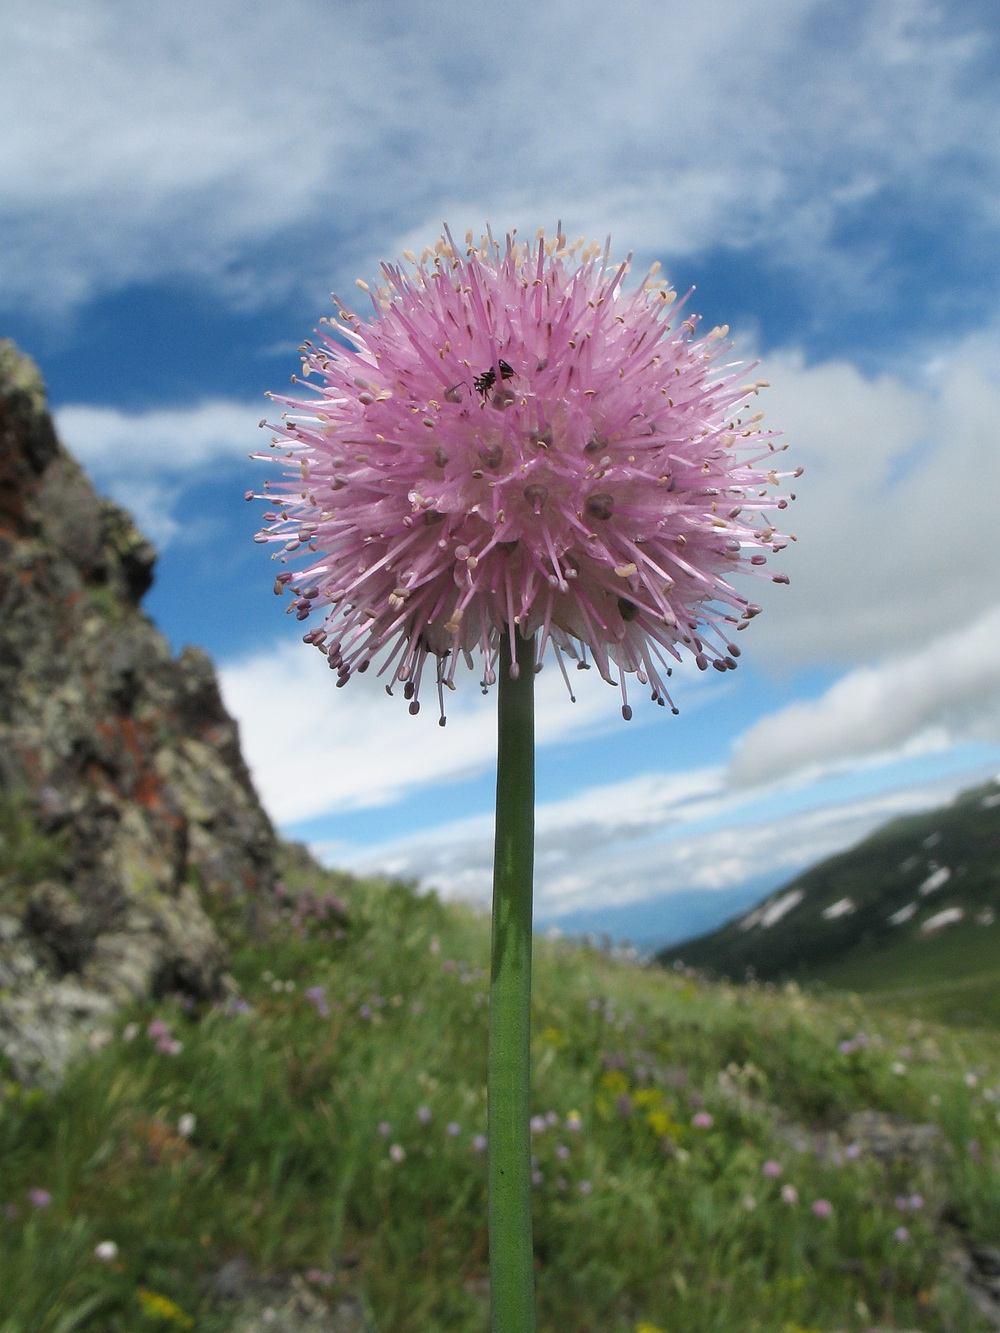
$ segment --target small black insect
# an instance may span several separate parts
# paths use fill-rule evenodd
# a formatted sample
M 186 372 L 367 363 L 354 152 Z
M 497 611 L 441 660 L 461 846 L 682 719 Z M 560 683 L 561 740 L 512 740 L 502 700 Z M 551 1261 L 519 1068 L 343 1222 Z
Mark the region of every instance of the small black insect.
M 484 399 L 497 380 L 493 367 L 489 367 L 474 379 L 473 383 L 474 387 Z M 515 373 L 512 367 L 505 360 L 499 359 L 498 364 L 502 380 L 507 380 L 513 377 Z

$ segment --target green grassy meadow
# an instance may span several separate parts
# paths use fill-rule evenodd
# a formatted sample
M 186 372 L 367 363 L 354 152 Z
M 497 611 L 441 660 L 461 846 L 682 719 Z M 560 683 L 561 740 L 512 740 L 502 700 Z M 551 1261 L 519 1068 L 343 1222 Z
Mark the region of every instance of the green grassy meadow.
M 485 1169 L 488 921 L 401 886 L 318 873 L 292 855 L 281 895 L 252 940 L 232 921 L 234 997 L 198 1013 L 173 997 L 122 1015 L 109 1042 L 75 1066 L 57 1093 L 27 1090 L 6 1078 L 0 1110 L 0 1333 L 230 1333 L 236 1317 L 215 1276 L 238 1259 L 263 1281 L 294 1278 L 332 1310 L 348 1295 L 377 1333 L 486 1333 Z M 1000 1233 L 1000 1031 L 942 1026 L 847 995 L 811 996 L 792 986 L 735 986 L 636 965 L 563 941 L 537 941 L 534 999 L 535 1233 L 540 1329 L 547 1333 L 863 1333 L 870 1329 L 981 1333 L 991 1327 L 968 1299 L 949 1257 L 961 1238 L 996 1246 Z M 851 1138 L 851 1116 L 867 1110 L 938 1128 L 931 1150 L 882 1159 Z M 347 925 L 325 899 L 332 892 L 347 905 Z
M 994 936 L 970 921 L 929 939 L 913 937 L 902 940 L 892 948 L 859 949 L 845 958 L 815 969 L 810 980 L 835 989 L 862 992 L 873 1005 L 892 1007 L 923 1018 L 970 1027 L 983 1026 L 1000 1030 L 1000 968 Z

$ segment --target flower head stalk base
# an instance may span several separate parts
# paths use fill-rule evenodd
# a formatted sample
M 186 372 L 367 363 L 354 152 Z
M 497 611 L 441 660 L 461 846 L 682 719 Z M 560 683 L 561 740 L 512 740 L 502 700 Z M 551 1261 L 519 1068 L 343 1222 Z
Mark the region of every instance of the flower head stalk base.
M 651 274 L 637 290 L 624 289 L 628 263 L 612 265 L 607 247 L 568 245 L 562 234 L 527 245 L 512 237 L 459 247 L 449 232 L 419 259 L 382 267 L 383 284 L 371 294 L 376 317 L 365 324 L 344 304 L 302 353 L 303 378 L 314 398 L 272 395 L 286 410 L 272 429 L 287 470 L 262 496 L 272 507 L 256 540 L 277 545 L 276 558 L 306 567 L 279 573 L 275 591 L 292 593 L 291 609 L 302 621 L 318 610 L 325 619 L 303 637 L 325 653 L 341 684 L 373 662 L 418 712 L 427 657 L 433 658 L 443 724 L 443 689 L 454 687 L 458 661 L 480 662 L 483 690 L 495 683 L 500 640 L 538 636 L 538 661 L 551 645 L 565 675 L 565 657 L 589 665 L 621 689 L 623 714 L 631 717 L 625 679 L 631 674 L 663 705 L 671 663 L 686 649 L 701 668 L 734 669 L 739 652 L 732 635 L 759 611 L 729 581 L 736 571 L 763 574 L 768 556 L 787 545 L 764 515 L 790 498 L 769 493 L 779 482 L 774 455 L 781 449 L 751 407 L 763 380 L 748 384 L 738 365 L 720 363 L 726 329 L 697 338 L 695 316 L 671 323 L 674 293 Z

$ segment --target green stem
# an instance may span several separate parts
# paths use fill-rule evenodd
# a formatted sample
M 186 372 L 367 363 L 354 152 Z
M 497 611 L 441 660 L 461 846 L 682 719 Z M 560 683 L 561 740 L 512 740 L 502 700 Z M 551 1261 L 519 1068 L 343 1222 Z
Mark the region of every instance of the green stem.
M 516 636 L 517 679 L 512 679 L 509 637 L 502 638 L 498 693 L 498 750 L 488 1062 L 488 1211 L 492 1333 L 535 1333 L 531 1197 L 530 1128 L 530 1025 L 534 808 L 534 640 Z

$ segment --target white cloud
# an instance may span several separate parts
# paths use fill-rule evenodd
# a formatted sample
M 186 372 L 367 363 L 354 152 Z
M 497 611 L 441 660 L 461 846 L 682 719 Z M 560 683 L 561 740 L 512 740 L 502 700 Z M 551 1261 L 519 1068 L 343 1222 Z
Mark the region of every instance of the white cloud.
M 439 728 L 432 676 L 423 689 L 422 711 L 410 718 L 399 687 L 389 700 L 374 667 L 339 691 L 322 653 L 291 641 L 220 668 L 220 683 L 227 707 L 240 723 L 242 748 L 264 804 L 276 821 L 287 824 L 320 815 L 390 803 L 419 787 L 428 789 L 427 802 L 433 803 L 433 784 L 479 774 L 494 765 L 496 740 L 496 694 L 481 695 L 475 674 L 460 670 L 455 692 L 446 692 L 447 726 Z M 571 704 L 558 669 L 550 662 L 537 679 L 536 741 L 540 746 L 622 725 L 619 697 L 592 672 L 572 682 L 579 702 Z M 632 727 L 642 724 L 638 711 Z
M 378 77 L 378 49 L 354 35 L 350 12 L 324 18 L 316 6 L 291 0 L 279 10 L 222 1 L 149 7 L 113 0 L 55 1 L 44 14 L 23 1 L 4 7 L 6 77 L 0 90 L 0 117 L 8 127 L 0 151 L 9 239 L 4 277 L 8 285 L 55 303 L 88 295 L 92 288 L 170 272 L 221 274 L 243 247 L 314 212 L 342 160 L 362 150 L 373 130 L 371 89 L 387 92 Z M 296 26 L 307 29 L 316 21 L 326 30 L 321 41 L 294 41 Z M 45 268 L 18 270 L 47 260 Z
M 80 404 L 64 406 L 54 414 L 59 435 L 80 462 L 96 474 L 130 473 L 148 476 L 167 473 L 184 473 L 192 469 L 239 457 L 265 446 L 269 437 L 261 434 L 258 426 L 267 406 L 264 400 L 256 407 L 226 400 L 211 400 L 192 407 L 160 409 L 128 414 L 115 408 Z
M 848 672 L 817 699 L 798 701 L 757 721 L 739 740 L 734 750 L 730 778 L 736 783 L 753 784 L 842 763 L 855 764 L 860 757 L 920 746 L 942 748 L 967 740 L 1000 741 L 1000 609 L 998 605 L 958 633 L 937 637 L 914 653 Z
M 184 503 L 186 494 L 218 466 L 231 463 L 266 445 L 269 436 L 258 429 L 265 403 L 255 406 L 224 400 L 210 400 L 191 407 L 156 409 L 132 414 L 110 407 L 81 404 L 66 405 L 53 415 L 61 439 L 93 477 L 100 488 L 131 513 L 142 530 L 161 550 L 182 534 L 182 524 L 175 514 Z
M 537 812 L 535 899 L 537 916 L 547 918 L 578 910 L 617 907 L 695 890 L 710 892 L 728 889 L 765 877 L 787 875 L 851 845 L 896 815 L 943 804 L 966 782 L 952 777 L 919 788 L 897 789 L 852 801 L 834 800 L 788 814 L 777 791 L 761 788 L 751 794 L 728 791 L 721 771 L 705 770 L 684 775 L 649 775 L 626 782 L 588 789 L 568 801 L 540 805 Z M 361 873 L 384 873 L 417 879 L 449 898 L 488 904 L 492 880 L 492 818 L 484 815 L 450 823 L 373 848 L 315 847 L 329 861 Z M 770 813 L 762 816 L 758 802 L 769 797 Z
M 767 612 L 747 635 L 755 655 L 792 666 L 812 661 L 850 665 L 917 648 L 942 631 L 956 630 L 995 603 L 1000 582 L 1000 545 L 997 541 L 996 497 L 1000 492 L 1000 451 L 996 446 L 1000 407 L 1000 335 L 990 330 L 941 351 L 915 384 L 889 373 L 870 379 L 847 362 L 833 361 L 807 366 L 794 350 L 766 356 L 762 370 L 773 386 L 761 396 L 768 423 L 782 429 L 790 447 L 785 459 L 806 469 L 782 522 L 800 538 L 775 564 L 790 571 L 791 587 L 775 587 L 763 579 L 758 598 Z
M 426 700 L 421 715 L 410 719 L 398 689 L 394 700 L 386 699 L 383 685 L 372 672 L 354 679 L 340 692 L 322 654 L 293 641 L 221 668 L 220 682 L 226 705 L 240 723 L 242 748 L 265 806 L 279 823 L 289 823 L 325 813 L 391 802 L 415 786 L 462 775 L 486 765 L 493 740 L 493 716 L 489 706 L 478 707 L 479 694 L 470 676 L 450 699 L 448 727 L 439 730 L 434 706 Z
M 599 236 L 613 226 L 622 245 L 677 254 L 721 243 L 770 242 L 788 259 L 816 264 L 845 210 L 887 188 L 915 200 L 946 195 L 954 218 L 966 213 L 993 229 L 990 186 L 998 166 L 998 106 L 976 63 L 992 26 L 989 16 L 961 21 L 931 0 L 864 0 L 846 21 L 820 0 L 706 0 L 698 5 L 622 0 L 612 21 L 596 0 L 458 10 L 444 0 L 415 7 L 393 0 L 375 6 L 308 0 L 248 8 L 235 0 L 139 5 L 123 0 L 9 0 L 0 22 L 6 74 L 0 92 L 3 253 L 0 278 L 11 294 L 57 307 L 121 283 L 177 273 L 208 275 L 248 301 L 290 282 L 325 280 L 334 247 L 345 263 L 370 262 L 416 226 L 436 228 L 445 205 L 457 226 L 478 225 L 485 217 L 526 230 L 558 216 Z

